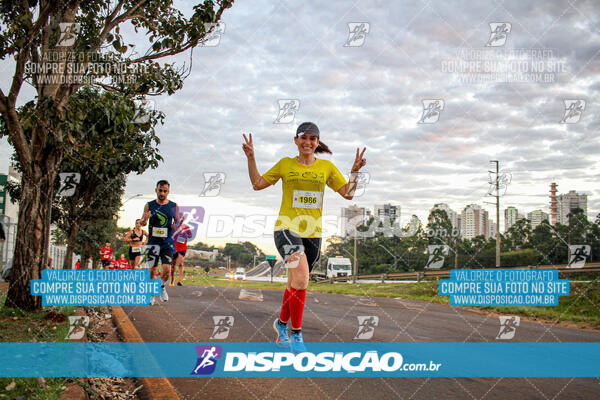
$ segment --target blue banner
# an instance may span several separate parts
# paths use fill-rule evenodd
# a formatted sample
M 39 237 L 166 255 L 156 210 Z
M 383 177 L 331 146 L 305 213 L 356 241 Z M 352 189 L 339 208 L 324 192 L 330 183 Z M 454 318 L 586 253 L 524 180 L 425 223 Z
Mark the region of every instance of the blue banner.
M 582 343 L 394 343 L 387 342 L 353 343 L 306 343 L 309 352 L 295 354 L 272 343 L 220 343 L 0 343 L 1 364 L 0 377 L 13 377 L 217 377 L 600 377 L 600 342 Z
M 440 279 L 438 287 L 440 296 L 450 296 L 450 305 L 455 306 L 558 306 L 559 296 L 567 296 L 570 292 L 570 285 L 568 280 L 559 278 L 557 269 L 536 270 L 528 269 L 456 269 L 451 271 L 450 279 Z
M 32 296 L 42 296 L 42 306 L 146 306 L 150 304 L 151 296 L 159 296 L 161 289 L 161 281 L 157 279 L 150 279 L 150 273 L 149 269 L 125 270 L 83 270 L 43 269 L 42 274 L 42 279 L 32 279 L 30 283 L 30 291 Z

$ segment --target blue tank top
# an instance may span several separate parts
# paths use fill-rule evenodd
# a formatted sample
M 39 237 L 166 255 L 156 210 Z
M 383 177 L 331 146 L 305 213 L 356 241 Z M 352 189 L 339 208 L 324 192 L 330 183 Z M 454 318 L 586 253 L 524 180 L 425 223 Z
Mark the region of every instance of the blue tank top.
M 177 206 L 175 202 L 170 201 L 166 204 L 160 205 L 154 200 L 147 203 L 151 216 L 149 220 L 149 237 L 148 244 L 155 245 L 168 245 L 173 244 L 172 230 L 173 222 L 176 216 L 176 208 Z

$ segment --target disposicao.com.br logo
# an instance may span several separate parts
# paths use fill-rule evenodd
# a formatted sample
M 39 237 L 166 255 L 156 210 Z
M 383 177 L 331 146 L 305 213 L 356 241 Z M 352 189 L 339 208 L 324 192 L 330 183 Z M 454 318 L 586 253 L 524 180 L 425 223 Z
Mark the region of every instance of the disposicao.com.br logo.
M 304 374 L 330 376 L 345 376 L 356 373 L 366 374 L 414 372 L 439 372 L 442 364 L 432 361 L 417 363 L 405 363 L 402 354 L 393 351 L 385 352 L 374 350 L 342 352 L 325 351 L 321 352 L 306 352 L 295 354 L 290 352 L 270 351 L 256 352 L 224 351 L 220 354 L 220 346 L 218 357 L 223 364 L 220 371 L 227 375 L 232 373 L 241 374 L 250 373 L 254 376 L 269 376 L 270 373 L 300 375 Z M 201 352 L 198 348 L 198 362 L 192 375 L 208 375 L 215 372 L 216 362 L 209 346 L 202 346 Z M 207 359 L 211 369 L 198 373 L 206 364 Z M 207 351 L 212 353 L 207 355 Z

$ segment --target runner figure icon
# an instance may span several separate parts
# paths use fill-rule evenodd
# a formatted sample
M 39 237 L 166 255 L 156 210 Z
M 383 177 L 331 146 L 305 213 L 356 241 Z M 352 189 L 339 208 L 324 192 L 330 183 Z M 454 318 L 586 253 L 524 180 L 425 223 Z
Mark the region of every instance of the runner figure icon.
M 204 173 L 205 179 L 204 187 L 200 195 L 201 197 L 205 196 L 209 197 L 218 195 L 220 191 L 221 187 L 225 182 L 225 173 L 221 172 L 214 173 Z
M 444 104 L 443 100 L 439 99 L 433 99 L 429 100 L 423 100 L 423 105 L 422 116 L 418 123 L 419 124 L 428 124 L 437 122 L 440 116 L 442 111 L 444 108 Z
M 213 360 L 213 358 L 217 357 L 216 350 L 214 346 L 209 349 L 204 350 L 204 351 L 201 356 L 203 358 L 202 362 L 199 363 L 194 370 L 193 374 L 197 374 L 199 369 L 203 369 L 211 366 L 215 364 Z
M 504 45 L 509 34 L 511 30 L 511 24 L 507 23 L 492 23 L 491 26 L 495 25 L 490 34 L 490 38 L 486 44 L 486 47 L 495 47 Z
M 210 339 L 226 339 L 228 336 L 230 330 L 233 326 L 233 316 L 223 316 L 225 317 L 217 316 L 213 317 L 215 325 L 213 332 Z
M 359 329 L 354 339 L 368 340 L 372 338 L 375 329 L 378 325 L 379 319 L 377 316 L 360 316 L 356 318 L 358 318 L 359 322 Z
M 63 196 L 68 197 L 73 195 L 76 187 L 80 180 L 80 173 L 61 173 L 59 174 L 61 185 L 57 193 L 57 196 Z
M 585 102 L 579 99 L 575 100 L 565 100 L 565 104 L 569 104 L 565 108 L 565 114 L 563 118 L 560 122 L 562 124 L 569 123 L 578 122 L 582 114 L 585 109 Z
M 586 261 L 590 254 L 591 249 L 589 245 L 569 245 L 570 254 L 570 258 L 567 267 L 572 268 L 580 268 L 584 266 Z
M 514 316 L 508 317 L 500 317 L 501 327 L 496 339 L 507 340 L 512 339 L 515 335 L 517 326 L 520 326 L 520 317 Z

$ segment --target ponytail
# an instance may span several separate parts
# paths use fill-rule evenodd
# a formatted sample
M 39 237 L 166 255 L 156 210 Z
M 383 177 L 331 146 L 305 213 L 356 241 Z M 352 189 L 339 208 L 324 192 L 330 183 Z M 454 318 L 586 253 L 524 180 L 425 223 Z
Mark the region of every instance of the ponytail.
M 326 144 L 319 140 L 319 143 L 316 149 L 315 148 L 315 153 L 327 153 L 332 154 L 332 152 Z

